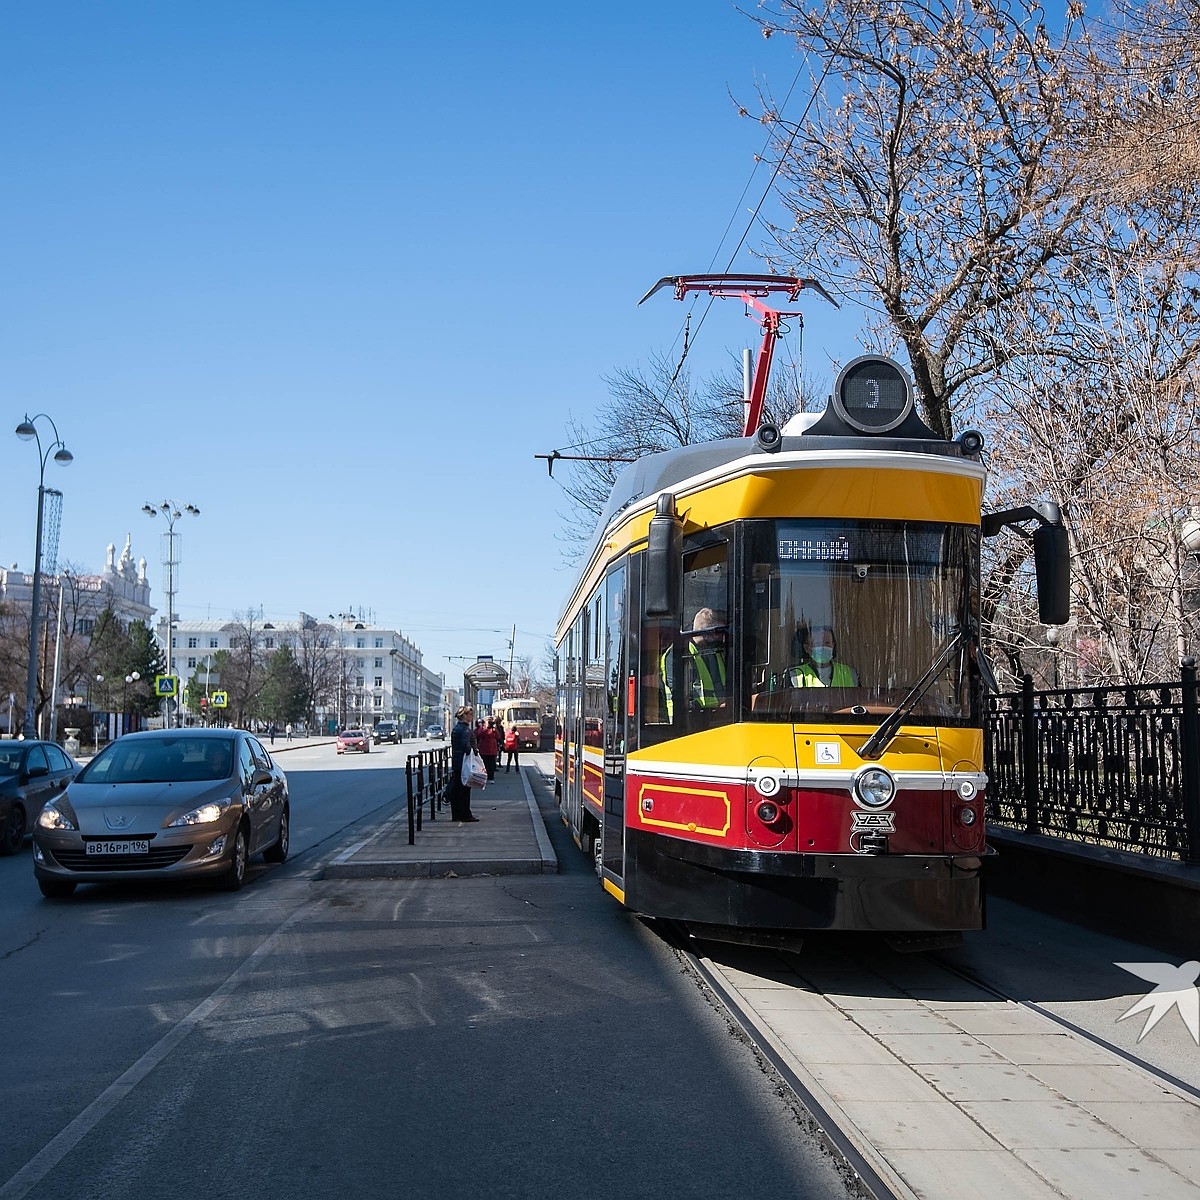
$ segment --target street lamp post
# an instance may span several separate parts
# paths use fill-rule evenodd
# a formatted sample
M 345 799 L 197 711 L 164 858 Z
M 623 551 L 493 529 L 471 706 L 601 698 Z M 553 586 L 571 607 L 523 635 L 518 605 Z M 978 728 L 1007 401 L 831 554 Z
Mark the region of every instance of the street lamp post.
M 167 570 L 167 626 L 165 639 L 166 661 L 166 676 L 172 676 L 172 647 L 175 587 L 175 569 L 178 565 L 175 550 L 175 521 L 185 513 L 192 516 L 200 516 L 200 510 L 192 504 L 181 505 L 177 502 L 165 500 L 159 505 L 145 504 L 141 510 L 151 517 L 164 516 L 169 527 L 166 535 L 166 556 L 162 561 Z M 170 717 L 169 698 L 164 700 L 164 726 L 174 726 L 174 719 Z M 176 695 L 176 713 L 180 706 Z
M 40 413 L 31 418 L 27 415 L 14 431 L 21 440 L 35 440 L 39 457 L 39 479 L 33 585 L 25 711 L 23 722 L 23 733 L 26 738 L 35 737 L 35 717 L 38 664 L 38 630 L 41 589 L 41 561 L 45 489 L 44 480 L 45 468 L 52 452 L 55 461 L 64 467 L 73 461 L 73 456 L 60 438 L 54 422 L 47 414 Z M 54 434 L 54 439 L 44 450 L 36 424 L 41 418 L 49 423 Z

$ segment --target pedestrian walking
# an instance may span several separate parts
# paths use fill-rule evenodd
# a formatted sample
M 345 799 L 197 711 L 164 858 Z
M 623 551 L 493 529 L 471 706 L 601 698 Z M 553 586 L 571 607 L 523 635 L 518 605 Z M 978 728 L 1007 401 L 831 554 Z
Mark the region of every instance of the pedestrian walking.
M 490 717 L 487 724 L 477 731 L 478 752 L 483 759 L 487 772 L 488 781 L 494 781 L 499 750 L 494 723 Z
M 292 739 L 293 731 L 293 726 L 289 721 L 285 727 L 286 741 L 290 743 Z
M 469 751 L 478 749 L 476 737 L 471 725 L 473 710 L 470 706 L 464 706 L 455 711 L 457 722 L 451 732 L 451 748 L 452 752 L 451 773 L 447 790 L 450 803 L 452 820 L 474 822 L 479 820 L 471 813 L 471 789 L 462 782 L 463 761 Z
M 276 726 L 274 722 L 271 722 L 268 730 L 271 745 L 274 745 L 276 734 Z
M 519 758 L 519 752 L 520 742 L 516 727 L 512 726 L 507 732 L 504 740 L 504 746 L 507 753 L 507 760 L 505 768 L 506 774 L 514 764 L 519 772 L 520 767 Z

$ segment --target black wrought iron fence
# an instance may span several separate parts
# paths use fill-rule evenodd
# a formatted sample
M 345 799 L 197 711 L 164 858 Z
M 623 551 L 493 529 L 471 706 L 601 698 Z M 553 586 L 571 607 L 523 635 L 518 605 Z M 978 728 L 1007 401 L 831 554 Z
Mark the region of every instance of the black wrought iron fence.
M 415 834 L 422 829 L 422 821 L 424 809 L 427 803 L 430 821 L 436 821 L 437 812 L 446 804 L 446 789 L 450 771 L 451 756 L 448 746 L 407 755 L 406 770 L 408 829 L 408 845 L 415 845 Z
M 1025 674 L 1021 691 L 994 696 L 985 718 L 985 758 L 989 777 L 987 818 L 996 824 L 1200 864 L 1200 726 L 1195 659 L 1183 660 L 1180 681 L 1150 685 L 1034 691 L 1031 677 Z

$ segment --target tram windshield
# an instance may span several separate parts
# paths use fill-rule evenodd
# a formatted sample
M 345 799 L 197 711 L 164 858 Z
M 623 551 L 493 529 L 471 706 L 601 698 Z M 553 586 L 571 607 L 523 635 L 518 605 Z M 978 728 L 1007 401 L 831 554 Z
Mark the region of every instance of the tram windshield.
M 972 694 L 968 676 L 969 640 L 959 637 L 977 605 L 973 563 L 977 562 L 978 529 L 941 523 L 789 519 L 749 522 L 745 525 L 743 626 L 740 633 L 744 719 L 753 720 L 810 719 L 858 722 L 885 715 L 902 701 L 940 655 L 947 659 L 911 712 L 914 719 L 954 724 L 972 719 Z M 957 639 L 958 652 L 947 652 L 948 645 Z

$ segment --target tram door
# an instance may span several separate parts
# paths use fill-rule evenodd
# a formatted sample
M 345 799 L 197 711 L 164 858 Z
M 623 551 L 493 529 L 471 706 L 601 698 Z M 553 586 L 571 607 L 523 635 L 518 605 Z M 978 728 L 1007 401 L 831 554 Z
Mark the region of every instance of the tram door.
M 568 716 L 566 727 L 569 731 L 568 759 L 569 765 L 567 771 L 570 782 L 568 817 L 571 829 L 577 840 L 581 835 L 583 824 L 583 802 L 585 771 L 583 751 L 584 741 L 584 725 L 583 710 L 585 683 L 585 669 L 589 631 L 589 611 L 586 606 L 577 619 L 572 635 L 572 644 L 568 670 Z
M 625 778 L 628 661 L 628 636 L 627 567 L 622 563 L 610 570 L 606 582 L 605 622 L 604 747 L 604 818 L 602 840 L 602 861 L 605 873 L 620 881 L 624 876 Z

